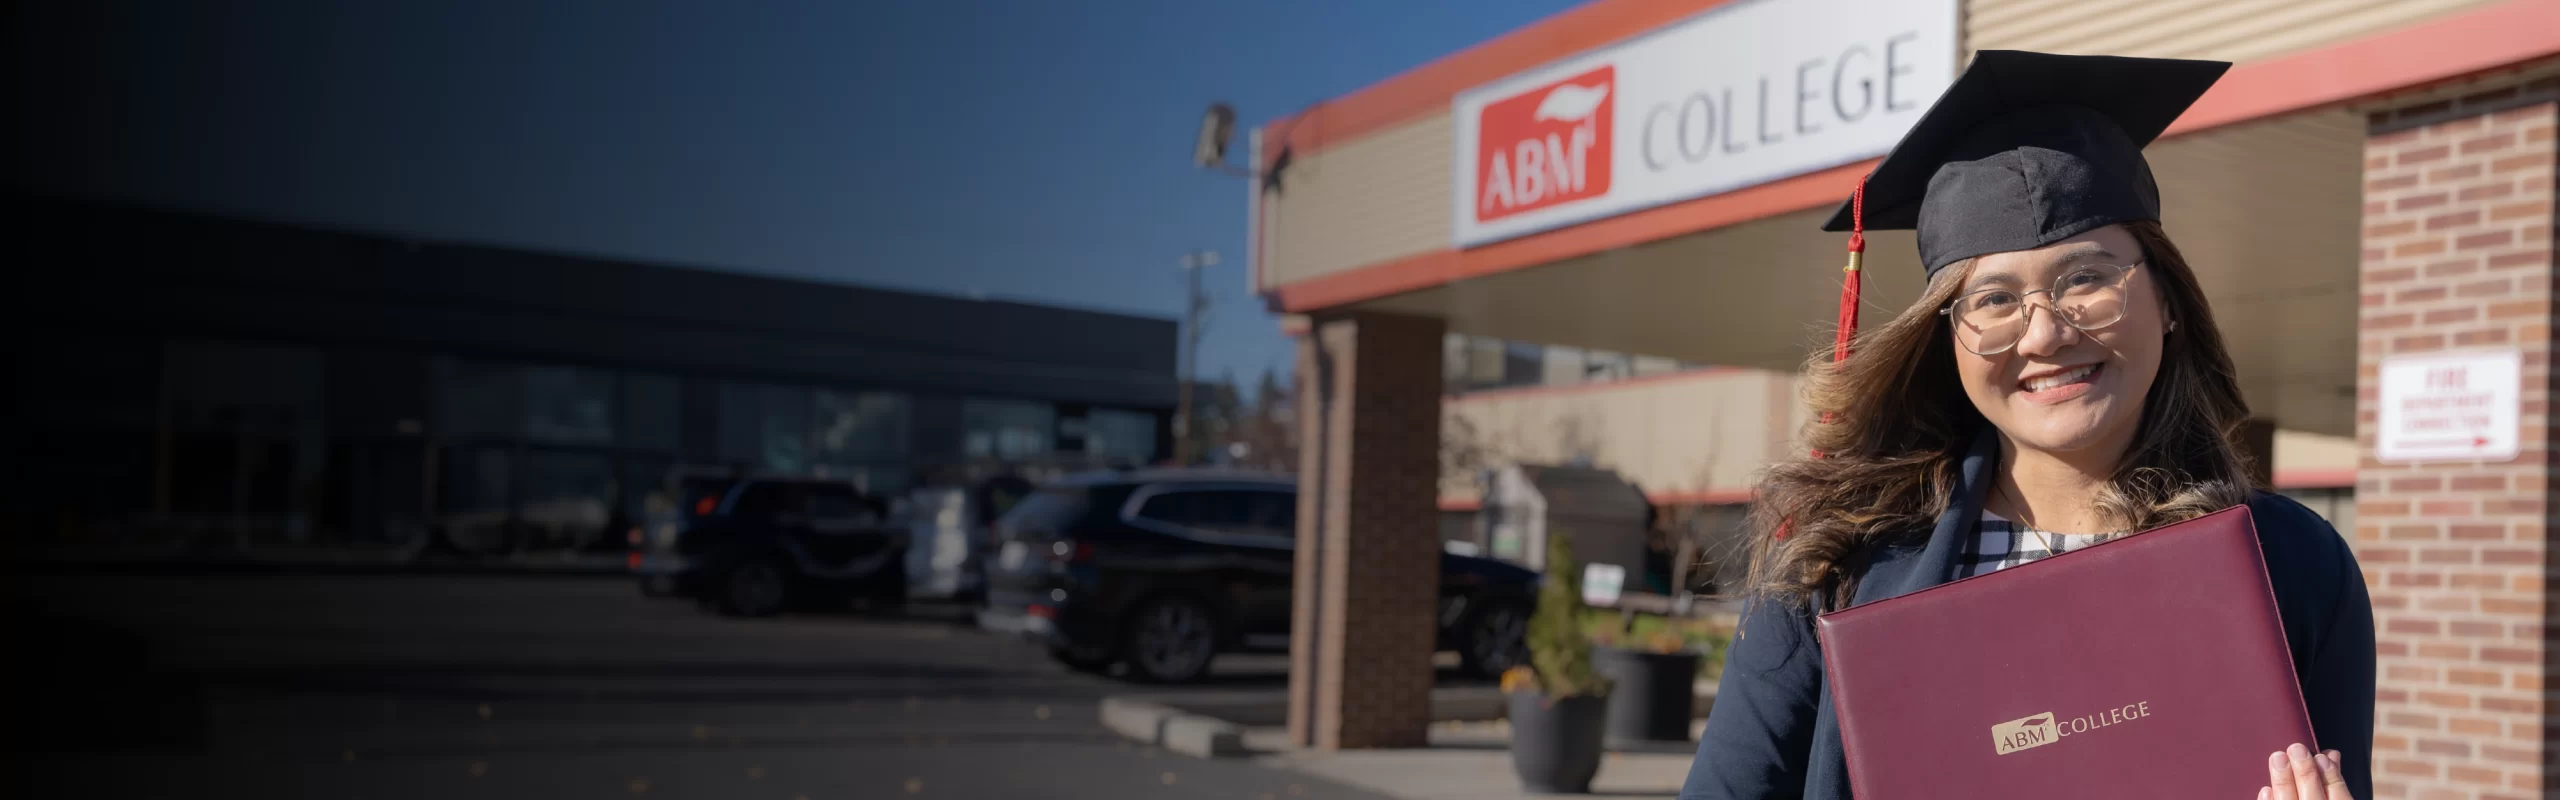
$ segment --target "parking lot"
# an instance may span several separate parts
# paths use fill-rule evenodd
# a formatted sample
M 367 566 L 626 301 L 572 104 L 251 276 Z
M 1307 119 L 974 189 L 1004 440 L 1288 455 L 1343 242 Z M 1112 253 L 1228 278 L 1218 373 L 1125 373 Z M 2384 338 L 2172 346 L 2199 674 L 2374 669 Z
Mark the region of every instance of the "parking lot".
M 892 618 L 837 611 L 748 621 L 705 614 L 686 601 L 643 597 L 626 578 L 549 576 L 80 576 L 25 579 L 17 601 L 54 625 L 148 648 L 149 673 L 106 661 L 123 649 L 23 638 L 18 647 L 51 647 L 48 663 L 99 666 L 55 685 L 23 685 L 43 713 L 17 735 L 50 752 L 22 765 L 19 797 L 453 798 L 458 797 L 980 798 L 1369 797 L 1355 790 L 1238 760 L 1202 761 L 1127 744 L 1096 723 L 1097 699 L 1127 686 L 1057 666 L 1035 648 L 975 631 L 964 608 L 920 605 Z M 1284 657 L 1225 657 L 1202 691 L 1283 685 Z

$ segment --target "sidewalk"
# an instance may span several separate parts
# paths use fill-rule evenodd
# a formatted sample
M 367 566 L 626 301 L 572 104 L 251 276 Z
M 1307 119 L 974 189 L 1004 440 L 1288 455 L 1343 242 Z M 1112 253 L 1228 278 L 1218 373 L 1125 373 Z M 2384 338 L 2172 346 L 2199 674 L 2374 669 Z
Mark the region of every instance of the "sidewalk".
M 1324 751 L 1297 748 L 1288 739 L 1285 726 L 1286 693 L 1269 690 L 1161 692 L 1105 697 L 1098 715 L 1105 727 L 1135 741 L 1199 758 L 1237 758 L 1391 796 L 1419 800 L 1491 800 L 1533 797 L 1523 790 L 1512 767 L 1504 698 L 1494 686 L 1437 687 L 1432 694 L 1433 718 L 1426 748 Z M 1674 798 L 1686 777 L 1713 687 L 1700 684 L 1699 717 L 1691 722 L 1691 741 L 1635 745 L 1610 749 L 1592 786 L 1593 796 Z
M 1538 797 L 1523 790 L 1512 767 L 1508 748 L 1509 722 L 1498 720 L 1483 722 L 1446 722 L 1433 725 L 1428 749 L 1317 751 L 1288 748 L 1284 728 L 1258 728 L 1247 731 L 1245 744 L 1257 753 L 1252 760 L 1265 766 L 1294 771 L 1396 797 L 1417 800 L 1493 800 Z M 1609 752 L 1591 788 L 1594 796 L 1668 799 L 1675 797 L 1690 767 L 1694 744 L 1665 742 L 1660 748 Z M 1703 720 L 1692 724 L 1692 740 Z

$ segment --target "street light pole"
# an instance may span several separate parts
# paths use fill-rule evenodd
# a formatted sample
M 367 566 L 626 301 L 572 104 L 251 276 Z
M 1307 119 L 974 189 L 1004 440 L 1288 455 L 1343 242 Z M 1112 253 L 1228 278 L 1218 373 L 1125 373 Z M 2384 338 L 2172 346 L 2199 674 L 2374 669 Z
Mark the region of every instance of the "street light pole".
M 1196 250 L 1183 256 L 1181 265 L 1185 273 L 1187 286 L 1182 347 L 1182 360 L 1175 430 L 1176 436 L 1175 459 L 1177 465 L 1189 466 L 1198 450 L 1197 439 L 1195 388 L 1198 372 L 1197 364 L 1202 330 L 1202 319 L 1209 304 L 1201 286 L 1201 269 L 1219 264 L 1219 254 L 1213 250 Z

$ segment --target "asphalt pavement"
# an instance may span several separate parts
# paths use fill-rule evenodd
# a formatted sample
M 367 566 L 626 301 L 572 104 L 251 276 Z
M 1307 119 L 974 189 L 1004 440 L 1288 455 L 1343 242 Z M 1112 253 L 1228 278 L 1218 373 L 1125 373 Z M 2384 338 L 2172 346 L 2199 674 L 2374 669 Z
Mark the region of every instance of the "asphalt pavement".
M 1132 744 L 1103 730 L 1095 716 L 1099 698 L 1129 687 L 1055 665 L 1035 648 L 969 628 L 965 608 L 921 606 L 894 617 L 832 611 L 750 621 L 717 617 L 680 600 L 642 597 L 628 579 L 561 576 L 50 576 L 15 580 L 14 652 L 44 654 L 18 667 L 12 795 L 35 798 L 545 798 L 773 798 L 1376 798 L 1381 796 L 1247 759 L 1200 760 Z M 1267 656 L 1226 659 L 1205 690 L 1283 686 L 1285 660 Z

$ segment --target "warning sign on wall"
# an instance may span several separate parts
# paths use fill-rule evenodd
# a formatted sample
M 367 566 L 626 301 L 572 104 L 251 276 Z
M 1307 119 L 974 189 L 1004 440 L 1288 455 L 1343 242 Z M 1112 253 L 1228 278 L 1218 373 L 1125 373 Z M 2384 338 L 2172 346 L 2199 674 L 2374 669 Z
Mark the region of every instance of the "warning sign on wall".
M 2386 358 L 2380 366 L 2380 392 L 2377 425 L 2377 455 L 2383 461 L 2503 461 L 2517 455 L 2520 393 L 2520 354 L 2515 350 Z

